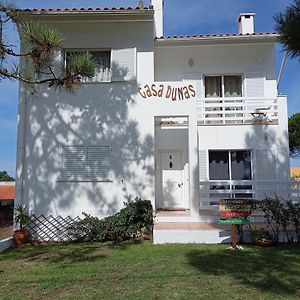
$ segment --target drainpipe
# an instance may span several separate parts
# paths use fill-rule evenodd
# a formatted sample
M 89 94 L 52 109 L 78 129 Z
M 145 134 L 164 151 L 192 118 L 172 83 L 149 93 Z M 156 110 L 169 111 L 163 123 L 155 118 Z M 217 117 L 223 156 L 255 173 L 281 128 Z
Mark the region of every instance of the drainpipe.
M 287 50 L 285 50 L 284 56 L 282 61 L 278 77 L 277 82 L 277 89 L 279 89 L 279 87 L 281 80 L 283 72 L 287 57 Z
M 19 82 L 19 91 L 18 98 L 19 96 L 18 103 L 19 101 L 18 110 L 18 125 L 17 144 L 17 148 L 16 171 L 16 199 L 15 203 L 24 204 L 24 194 L 23 196 L 24 188 L 25 162 L 26 150 L 27 113 L 27 103 L 29 98 L 28 92 L 29 94 L 28 88 L 25 83 Z M 25 58 L 21 57 L 19 63 L 21 65 L 26 65 L 26 61 Z M 23 47 L 20 42 L 20 53 Z

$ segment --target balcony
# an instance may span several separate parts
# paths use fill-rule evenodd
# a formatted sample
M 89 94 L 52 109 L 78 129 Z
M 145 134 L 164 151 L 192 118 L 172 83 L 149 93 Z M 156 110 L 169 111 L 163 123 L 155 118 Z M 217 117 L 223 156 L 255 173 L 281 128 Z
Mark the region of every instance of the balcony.
M 219 200 L 223 198 L 250 198 L 258 200 L 265 198 L 267 196 L 273 197 L 276 195 L 285 199 L 289 199 L 295 202 L 300 202 L 300 181 L 293 180 L 289 181 L 265 181 L 245 180 L 241 181 L 235 180 L 226 180 L 222 181 L 211 180 L 207 181 L 199 181 L 200 195 L 200 210 L 218 211 L 219 205 Z
M 246 98 L 200 98 L 197 102 L 198 125 L 245 125 L 274 125 L 278 124 L 278 116 L 279 112 L 278 105 L 278 99 L 268 99 Z

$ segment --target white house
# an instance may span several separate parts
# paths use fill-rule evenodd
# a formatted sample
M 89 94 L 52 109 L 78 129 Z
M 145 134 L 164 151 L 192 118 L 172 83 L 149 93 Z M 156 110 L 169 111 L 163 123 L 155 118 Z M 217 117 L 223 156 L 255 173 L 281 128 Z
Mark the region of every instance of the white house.
M 279 36 L 275 33 L 254 33 L 254 13 L 243 13 L 238 17 L 237 34 L 181 36 L 163 36 L 163 0 L 153 0 L 149 7 L 129 8 L 43 9 L 23 10 L 22 14 L 25 18 L 55 27 L 63 34 L 65 51 L 56 58 L 63 63 L 69 52 L 90 51 L 98 63 L 94 79 L 82 83 L 81 88 L 74 94 L 55 90 L 42 85 L 34 95 L 24 84 L 20 87 L 17 164 L 17 203 L 28 203 L 34 215 L 81 216 L 83 211 L 99 217 L 111 215 L 123 207 L 123 202 L 136 196 L 151 200 L 157 213 L 154 230 L 154 242 L 223 242 L 229 237 L 226 228 L 217 226 L 217 200 L 226 197 L 243 197 L 262 198 L 267 194 L 278 194 L 288 197 L 289 161 L 287 118 L 287 97 L 278 95 L 274 46 Z

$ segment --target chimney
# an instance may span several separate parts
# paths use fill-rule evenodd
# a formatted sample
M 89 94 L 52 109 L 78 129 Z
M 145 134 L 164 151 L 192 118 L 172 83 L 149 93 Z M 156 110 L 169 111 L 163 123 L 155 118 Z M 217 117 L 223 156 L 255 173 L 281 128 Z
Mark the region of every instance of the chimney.
M 163 16 L 164 0 L 151 0 L 151 4 L 154 9 L 154 33 L 155 37 L 159 37 L 163 36 Z
M 144 5 L 143 1 L 139 1 L 138 8 L 140 9 L 144 9 Z
M 241 13 L 238 18 L 237 20 L 238 26 L 239 34 L 244 34 L 242 35 L 249 34 L 253 34 L 254 32 L 254 19 L 255 13 Z

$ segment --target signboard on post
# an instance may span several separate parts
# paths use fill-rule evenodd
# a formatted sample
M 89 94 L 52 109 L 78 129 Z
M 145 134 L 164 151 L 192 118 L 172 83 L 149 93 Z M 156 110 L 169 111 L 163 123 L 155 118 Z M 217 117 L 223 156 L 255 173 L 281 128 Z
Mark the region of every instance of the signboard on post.
M 246 218 L 250 215 L 251 209 L 251 200 L 247 199 L 221 199 L 219 202 L 219 207 L 220 219 L 217 224 L 228 224 L 232 225 L 232 246 L 235 250 L 237 246 L 237 240 L 236 225 L 248 224 L 249 220 Z

